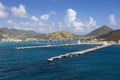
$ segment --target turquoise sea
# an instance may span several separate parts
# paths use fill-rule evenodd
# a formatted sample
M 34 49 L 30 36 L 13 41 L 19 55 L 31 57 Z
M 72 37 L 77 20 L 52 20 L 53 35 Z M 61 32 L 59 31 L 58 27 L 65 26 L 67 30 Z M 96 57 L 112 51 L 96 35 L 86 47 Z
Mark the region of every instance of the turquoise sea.
M 23 42 L 18 43 L 10 42 L 0 42 L 0 80 L 120 80 L 120 45 L 115 45 L 102 49 L 85 54 L 77 56 L 65 58 L 60 60 L 56 60 L 51 63 L 48 63 L 47 60 L 49 58 L 58 55 L 70 52 L 78 51 L 97 46 L 98 45 L 82 45 L 65 46 L 59 47 L 61 46 L 55 47 L 40 48 L 28 49 L 14 49 L 14 47 L 27 46 L 34 46 L 48 44 L 48 42 Z M 60 42 L 58 43 L 53 42 L 49 42 L 51 44 L 61 44 Z

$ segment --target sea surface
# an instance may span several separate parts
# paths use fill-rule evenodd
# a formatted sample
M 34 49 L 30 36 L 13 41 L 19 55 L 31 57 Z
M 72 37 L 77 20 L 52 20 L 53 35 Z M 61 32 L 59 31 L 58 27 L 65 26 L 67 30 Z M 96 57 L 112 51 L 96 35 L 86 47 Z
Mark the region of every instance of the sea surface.
M 80 55 L 72 57 L 65 58 L 60 60 L 56 60 L 50 63 L 47 62 L 47 59 L 51 57 L 70 52 L 78 51 L 90 48 L 97 46 L 98 45 L 87 45 L 83 44 L 79 45 L 65 46 L 59 47 L 61 46 L 54 47 L 26 49 L 15 49 L 15 47 L 30 46 L 35 46 L 48 44 L 48 42 L 22 42 L 18 43 L 12 42 L 0 42 L 0 80 L 120 80 L 120 45 L 115 45 L 102 49 L 87 53 L 87 54 Z M 49 42 L 49 44 L 63 44 L 61 43 Z

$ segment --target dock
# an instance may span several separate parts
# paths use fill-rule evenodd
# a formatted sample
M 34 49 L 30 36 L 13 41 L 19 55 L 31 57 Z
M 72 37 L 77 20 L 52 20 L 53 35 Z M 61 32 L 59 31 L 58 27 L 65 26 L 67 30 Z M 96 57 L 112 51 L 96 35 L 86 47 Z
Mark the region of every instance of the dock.
M 49 58 L 49 59 L 46 60 L 49 62 L 51 62 L 56 59 L 61 59 L 67 57 L 72 57 L 72 56 L 84 54 L 90 52 L 100 49 L 113 45 L 111 44 L 107 45 L 105 45 L 97 46 L 93 48 L 88 49 L 80 51 L 68 53 L 61 55 Z

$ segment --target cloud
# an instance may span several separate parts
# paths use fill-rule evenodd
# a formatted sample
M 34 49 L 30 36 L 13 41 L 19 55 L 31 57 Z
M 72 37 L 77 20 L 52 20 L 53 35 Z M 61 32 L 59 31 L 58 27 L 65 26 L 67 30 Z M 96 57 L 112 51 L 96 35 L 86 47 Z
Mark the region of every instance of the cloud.
M 37 31 L 37 32 L 41 31 L 39 32 L 45 33 L 49 33 L 57 30 L 56 29 L 55 26 L 56 28 L 56 24 L 53 22 L 49 20 L 50 16 L 49 14 L 42 14 L 44 15 L 40 16 L 40 18 L 37 22 L 37 26 L 39 27 Z
M 89 17 L 88 21 L 87 21 L 83 24 L 85 25 L 84 28 L 84 32 L 85 34 L 94 30 L 98 27 L 97 22 L 93 17 Z
M 82 33 L 86 33 L 86 28 L 90 31 L 94 29 L 97 24 L 93 17 L 90 17 L 88 21 L 86 22 L 88 23 L 85 23 L 79 20 L 77 16 L 77 12 L 75 10 L 71 9 L 67 9 L 66 11 L 66 15 L 65 15 L 63 20 L 59 21 L 53 21 L 51 17 L 54 16 L 52 12 L 50 13 L 44 14 L 39 17 L 33 16 L 35 15 L 31 16 L 29 16 L 29 18 L 27 13 L 26 10 L 22 12 L 26 13 L 25 14 L 25 16 L 18 15 L 20 16 L 18 17 L 26 17 L 24 16 L 28 17 L 27 19 L 27 20 L 22 21 L 21 19 L 19 20 L 8 20 L 7 23 L 7 27 L 10 28 L 20 29 L 29 30 L 33 30 L 40 33 L 49 33 L 59 31 L 66 31 L 78 34 Z M 19 9 L 21 9 L 20 7 L 19 5 Z M 15 6 L 14 8 L 16 9 Z M 25 7 L 24 8 L 25 10 Z M 21 10 L 20 11 L 21 13 Z
M 0 10 L 5 10 L 6 8 L 0 1 Z
M 116 25 L 116 21 L 115 14 L 114 16 L 113 14 L 109 16 L 109 20 L 111 25 Z
M 59 29 L 60 27 L 62 30 L 63 26 L 63 23 L 62 22 L 58 22 Z
M 76 17 L 77 13 L 72 9 L 67 9 L 66 13 L 65 20 L 70 23 L 74 22 L 76 19 Z
M 31 20 L 36 21 L 38 21 L 38 18 L 34 16 L 31 16 Z
M 57 13 L 54 11 L 50 11 L 49 14 L 51 15 L 55 15 Z
M 7 27 L 10 28 L 18 29 L 25 30 L 33 30 L 31 26 L 30 22 L 24 22 L 13 20 L 8 20 L 7 23 Z
M 8 17 L 8 13 L 4 11 L 0 11 L 0 18 L 7 18 Z
M 7 23 L 7 27 L 10 28 L 20 29 L 29 30 L 33 30 L 40 33 L 47 33 L 54 32 L 60 29 L 55 27 L 58 25 L 57 24 L 49 20 L 49 15 L 47 14 L 42 14 L 44 15 L 40 16 L 40 18 L 34 17 L 36 16 L 31 16 L 30 20 L 26 21 L 22 22 L 24 21 L 12 20 L 8 20 Z
M 20 4 L 19 7 L 12 7 L 11 10 L 14 16 L 25 18 L 28 17 L 28 13 L 27 13 L 24 5 Z
M 41 16 L 40 19 L 44 21 L 47 21 L 49 18 L 50 17 L 49 14 L 45 14 Z
M 84 24 L 78 20 L 77 19 L 77 12 L 75 10 L 71 9 L 67 9 L 65 17 L 65 23 L 67 24 L 67 28 L 68 26 L 70 30 L 71 29 L 72 32 L 74 29 L 74 32 L 79 32 L 83 31 L 83 28 Z
M 8 13 L 6 12 L 6 8 L 0 1 L 0 18 L 7 18 L 8 17 Z
M 86 30 L 89 32 L 93 30 L 94 29 L 96 29 L 97 25 L 97 23 L 94 19 L 93 17 L 90 17 L 88 21 L 86 23 L 81 21 L 77 18 L 77 12 L 75 10 L 71 9 L 67 9 L 66 12 L 65 18 L 65 22 L 66 26 L 67 26 L 65 30 L 67 30 L 71 32 L 79 34 L 77 33 L 86 33 Z
M 8 20 L 7 23 L 8 24 L 13 24 L 12 20 Z
M 93 17 L 90 17 L 88 23 L 87 22 L 87 27 L 93 27 L 97 25 L 97 24 Z

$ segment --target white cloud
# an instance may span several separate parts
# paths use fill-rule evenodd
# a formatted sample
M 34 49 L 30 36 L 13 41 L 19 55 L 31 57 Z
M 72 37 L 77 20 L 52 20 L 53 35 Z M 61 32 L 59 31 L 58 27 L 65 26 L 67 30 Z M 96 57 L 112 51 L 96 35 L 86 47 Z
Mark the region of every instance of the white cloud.
M 97 25 L 96 22 L 93 17 L 90 17 L 88 23 L 87 22 L 87 27 L 93 27 Z
M 115 14 L 114 16 L 113 14 L 109 16 L 109 20 L 111 25 L 116 25 L 116 23 Z
M 76 17 L 77 13 L 72 9 L 67 9 L 66 13 L 67 13 L 65 17 L 65 20 L 70 23 L 74 22 L 76 19 Z
M 86 33 L 90 32 L 94 30 L 99 26 L 97 26 L 97 22 L 93 17 L 89 17 L 89 20 L 85 22 L 87 23 L 83 24 L 85 25 L 84 28 L 84 33 Z
M 49 18 L 50 17 L 49 14 L 45 14 L 41 16 L 40 19 L 44 21 L 47 21 Z
M 8 17 L 8 13 L 4 10 L 6 10 L 6 8 L 0 1 L 0 18 L 7 18 Z
M 78 21 L 74 21 L 72 24 L 73 27 L 74 25 L 75 30 L 82 31 L 83 31 L 83 26 L 84 26 L 82 22 Z
M 38 21 L 38 18 L 34 16 L 31 16 L 31 20 L 36 21 Z
M 7 18 L 8 17 L 8 13 L 4 11 L 0 11 L 0 18 Z
M 0 2 L 0 10 L 5 10 L 6 7 Z
M 78 20 L 77 19 L 77 12 L 75 10 L 71 9 L 67 9 L 66 13 L 65 20 L 66 23 L 70 30 L 71 28 L 71 31 L 78 32 L 84 31 L 83 30 L 83 28 L 84 24 Z
M 60 29 L 63 28 L 63 23 L 62 22 L 58 22 L 58 25 Z
M 11 10 L 14 16 L 26 18 L 24 17 L 28 17 L 28 13 L 27 13 L 24 5 L 20 4 L 19 7 L 12 7 Z
M 10 25 L 14 23 L 13 22 L 12 20 L 8 20 L 7 23 L 8 24 Z
M 53 32 L 58 30 L 56 29 L 60 29 L 55 27 L 57 26 L 56 23 L 53 22 L 49 20 L 49 15 L 45 14 L 43 15 L 38 19 L 38 18 L 34 16 L 30 16 L 32 17 L 30 18 L 31 20 L 23 22 L 23 21 L 9 20 L 7 22 L 8 29 L 9 28 L 21 29 L 28 30 L 33 30 L 37 32 L 44 33 L 48 33 Z
M 33 30 L 37 32 L 43 33 L 47 33 L 59 31 L 66 31 L 78 34 L 82 33 L 86 33 L 86 28 L 90 31 L 94 29 L 94 26 L 98 25 L 96 23 L 96 22 L 93 17 L 90 17 L 88 21 L 86 22 L 88 23 L 84 23 L 80 21 L 77 17 L 77 12 L 75 10 L 71 9 L 67 9 L 66 12 L 66 13 L 65 17 L 63 21 L 57 21 L 59 22 L 55 21 L 56 22 L 52 21 L 51 17 L 54 16 L 49 13 L 50 14 L 44 14 L 39 17 L 41 18 L 39 18 L 35 16 L 31 16 L 28 18 L 26 19 L 30 19 L 28 21 L 14 20 L 8 20 L 7 23 L 8 28 L 22 29 L 27 30 Z
M 7 27 L 10 28 L 18 29 L 25 30 L 33 30 L 31 26 L 30 22 L 24 22 L 13 20 L 8 20 L 7 23 Z

